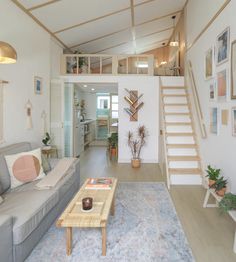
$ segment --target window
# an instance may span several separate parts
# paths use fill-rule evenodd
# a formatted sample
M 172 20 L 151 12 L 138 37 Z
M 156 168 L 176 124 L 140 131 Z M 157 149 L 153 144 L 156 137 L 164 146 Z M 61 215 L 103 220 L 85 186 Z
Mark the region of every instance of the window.
M 97 109 L 110 109 L 110 97 L 108 96 L 102 96 L 98 95 L 97 98 Z
M 111 118 L 114 119 L 118 119 L 118 95 L 111 95 Z
M 1 86 L 1 82 L 0 84 L 0 143 L 3 142 L 3 87 Z

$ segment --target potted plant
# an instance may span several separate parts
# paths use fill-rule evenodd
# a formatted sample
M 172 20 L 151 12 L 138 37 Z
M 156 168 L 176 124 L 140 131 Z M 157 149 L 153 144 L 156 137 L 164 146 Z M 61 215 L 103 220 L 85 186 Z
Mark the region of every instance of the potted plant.
M 138 138 L 134 138 L 134 136 L 133 132 L 129 131 L 128 136 L 128 146 L 130 147 L 132 155 L 131 163 L 133 168 L 139 168 L 141 163 L 140 155 L 142 147 L 146 144 L 147 131 L 144 125 L 143 125 L 139 127 L 138 128 L 137 132 Z
M 88 66 L 86 60 L 86 58 L 84 57 L 79 57 L 78 60 L 78 67 L 79 65 L 78 73 L 88 73 Z M 75 50 L 77 51 L 74 51 L 74 54 L 82 54 L 79 50 Z M 77 71 L 77 65 L 76 67 L 76 71 L 75 74 Z M 73 70 L 74 72 L 74 69 Z
M 221 169 L 220 171 L 220 169 L 216 169 L 212 168 L 209 164 L 207 167 L 206 173 L 207 172 L 206 178 L 207 177 L 208 177 L 209 183 L 209 187 L 211 187 L 214 183 L 215 185 L 215 183 L 219 177 Z
M 235 195 L 231 193 L 226 193 L 222 199 L 219 203 L 219 207 L 221 212 L 225 213 L 231 210 L 236 210 L 236 195 Z
M 51 148 L 50 144 L 51 138 L 48 132 L 47 133 L 46 131 L 45 136 L 42 140 L 42 142 L 44 145 L 44 149 L 50 149 Z
M 110 153 L 110 157 L 117 156 L 118 144 L 118 133 L 112 133 L 110 137 L 108 139 L 109 149 Z
M 224 195 L 226 191 L 227 180 L 222 176 L 222 177 L 217 180 L 210 188 L 214 188 L 217 195 L 222 196 L 220 197 L 224 196 Z

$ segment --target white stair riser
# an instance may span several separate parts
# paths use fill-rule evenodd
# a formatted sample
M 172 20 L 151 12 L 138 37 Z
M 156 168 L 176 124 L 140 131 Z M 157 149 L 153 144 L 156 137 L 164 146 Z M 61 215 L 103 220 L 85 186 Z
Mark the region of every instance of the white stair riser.
M 181 94 L 185 95 L 186 93 L 185 89 L 164 89 L 163 92 L 163 94 L 171 94 L 172 95 L 179 94 L 183 95 Z
M 167 137 L 167 143 L 170 144 L 195 144 L 195 142 L 193 138 L 194 137 Z
M 164 97 L 164 104 L 167 103 L 187 103 L 187 101 L 186 97 L 176 97 L 172 96 L 174 97 Z
M 189 110 L 187 106 L 176 106 L 178 107 L 174 106 L 165 106 L 164 111 L 166 113 L 189 113 Z
M 178 123 L 182 122 L 186 122 L 190 123 L 191 121 L 190 117 L 188 116 L 184 116 L 178 115 L 174 116 L 170 115 L 166 115 L 168 116 L 165 116 L 165 121 L 168 122 L 178 122 Z
M 170 176 L 170 180 L 171 184 L 176 185 L 202 185 L 202 176 L 200 175 L 194 175 L 188 174 L 190 175 L 172 175 Z
M 170 161 L 169 164 L 169 168 L 198 168 L 199 164 L 199 162 L 197 161 Z
M 168 77 L 162 76 L 164 77 L 161 77 L 162 86 L 184 86 L 185 82 L 185 78 L 181 76 L 179 77 L 172 77 L 166 76 Z
M 197 154 L 197 153 L 196 149 L 193 149 L 189 148 L 191 149 L 185 148 L 187 149 L 181 148 L 177 149 L 168 149 L 168 151 L 167 151 L 169 156 L 196 156 Z
M 172 133 L 176 132 L 179 133 L 189 133 L 193 132 L 193 130 L 191 126 L 167 126 L 166 128 L 167 132 Z

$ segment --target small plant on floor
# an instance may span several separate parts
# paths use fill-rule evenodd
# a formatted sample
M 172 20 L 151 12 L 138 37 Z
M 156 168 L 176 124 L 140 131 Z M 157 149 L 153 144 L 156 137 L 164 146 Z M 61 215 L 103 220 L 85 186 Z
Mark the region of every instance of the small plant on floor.
M 141 150 L 146 143 L 146 138 L 148 135 L 146 127 L 143 125 L 139 127 L 138 128 L 137 132 L 138 138 L 135 138 L 133 132 L 129 131 L 128 136 L 128 146 L 130 147 L 132 155 L 132 161 L 131 159 L 132 167 L 140 167 L 140 156 Z
M 108 139 L 109 148 L 110 154 L 110 158 L 114 157 L 112 156 L 117 156 L 118 144 L 118 133 L 112 133 L 110 137 Z
M 228 183 L 226 179 L 225 180 L 223 176 L 217 180 L 210 188 L 214 188 L 217 195 L 221 196 L 225 196 L 224 195 L 226 191 L 226 187 L 227 183 Z
M 45 136 L 42 140 L 42 142 L 45 146 L 49 146 L 51 138 L 48 132 L 46 132 Z
M 235 195 L 231 193 L 226 193 L 223 198 L 219 203 L 219 207 L 221 212 L 224 213 L 225 213 L 231 210 L 236 210 L 236 195 Z
M 219 177 L 221 169 L 220 171 L 220 169 L 216 169 L 212 168 L 209 164 L 207 167 L 206 173 L 207 172 L 206 178 L 207 176 L 209 180 L 209 187 L 211 187 L 214 183 L 215 185 L 215 183 Z

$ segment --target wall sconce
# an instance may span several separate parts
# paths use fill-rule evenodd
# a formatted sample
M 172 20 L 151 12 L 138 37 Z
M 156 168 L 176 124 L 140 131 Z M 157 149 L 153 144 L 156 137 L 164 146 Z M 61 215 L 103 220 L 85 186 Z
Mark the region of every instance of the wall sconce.
M 0 41 L 0 63 L 4 64 L 8 64 L 15 63 L 17 59 L 17 54 L 15 50 L 12 46 L 5 42 Z

